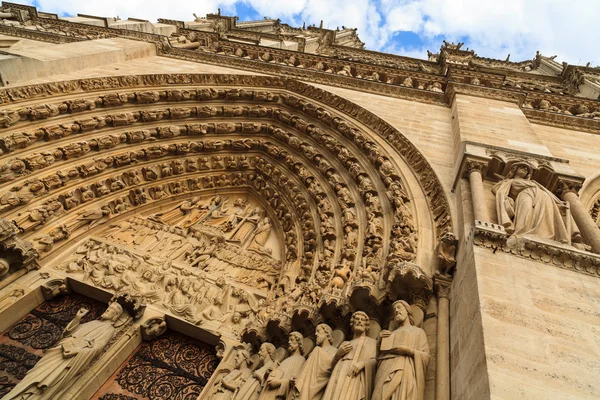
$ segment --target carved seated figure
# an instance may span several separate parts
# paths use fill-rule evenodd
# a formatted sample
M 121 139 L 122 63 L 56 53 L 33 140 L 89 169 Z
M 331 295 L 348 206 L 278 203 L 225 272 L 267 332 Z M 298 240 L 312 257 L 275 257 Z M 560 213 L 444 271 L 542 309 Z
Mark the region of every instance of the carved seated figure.
M 525 162 L 519 162 L 514 164 L 510 171 L 504 179 L 493 187 L 492 191 L 496 196 L 496 206 L 499 224 L 503 226 L 508 234 L 518 236 L 528 235 L 560 242 L 566 244 L 578 243 L 582 241 L 580 233 L 571 215 L 568 206 L 542 185 L 531 179 L 533 168 Z

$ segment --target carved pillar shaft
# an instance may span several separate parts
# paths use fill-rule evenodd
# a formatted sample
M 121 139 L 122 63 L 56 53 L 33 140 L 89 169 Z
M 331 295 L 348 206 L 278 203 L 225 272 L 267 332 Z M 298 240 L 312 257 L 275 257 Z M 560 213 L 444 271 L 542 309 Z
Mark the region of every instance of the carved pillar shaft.
M 579 199 L 578 195 L 573 190 L 565 190 L 562 195 L 562 199 L 568 202 L 570 206 L 572 216 L 581 232 L 585 242 L 590 244 L 594 253 L 600 254 L 600 229 L 596 224 L 588 212 Z
M 436 400 L 450 400 L 450 343 L 449 320 L 449 294 L 451 282 L 449 279 L 440 278 L 436 278 L 435 284 L 436 292 L 438 300 L 437 305 L 437 335 L 436 364 Z
M 486 221 L 490 221 L 487 208 L 486 209 L 483 182 L 483 178 L 481 172 L 478 168 L 474 168 L 469 171 L 469 178 L 471 193 L 474 215 L 474 220 Z

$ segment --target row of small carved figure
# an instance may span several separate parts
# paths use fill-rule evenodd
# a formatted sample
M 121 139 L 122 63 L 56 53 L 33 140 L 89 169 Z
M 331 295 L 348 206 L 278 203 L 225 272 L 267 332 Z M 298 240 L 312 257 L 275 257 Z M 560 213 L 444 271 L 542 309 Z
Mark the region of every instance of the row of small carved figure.
M 163 185 L 159 185 L 148 188 L 138 188 L 130 191 L 130 195 L 110 201 L 104 205 L 78 213 L 78 217 L 56 228 L 47 235 L 37 238 L 45 251 L 51 250 L 56 241 L 65 239 L 74 231 L 84 226 L 92 227 L 106 222 L 110 217 L 128 210 L 132 206 L 138 206 L 153 200 L 158 200 L 199 189 L 197 179 L 182 180 Z M 76 192 L 65 198 L 50 200 L 47 205 L 36 208 L 16 219 L 17 223 L 25 229 L 31 229 L 41 224 L 46 223 L 53 217 L 63 216 L 66 203 L 72 208 L 78 205 L 83 194 Z M 238 187 L 250 184 L 249 179 L 255 178 L 254 174 L 238 174 L 227 175 L 229 179 L 239 179 Z M 291 215 L 285 203 L 281 202 L 273 206 L 279 216 Z M 289 229 L 284 232 L 285 236 L 295 243 L 294 225 L 289 224 Z M 224 180 L 231 188 L 232 180 Z M 296 257 L 295 253 L 288 252 L 290 256 Z M 311 251 L 315 247 L 312 240 L 312 244 Z
M 159 305 L 195 324 L 201 324 L 208 321 L 230 325 L 232 317 L 236 314 L 235 327 L 240 328 L 254 319 L 256 314 L 264 304 L 258 297 L 239 287 L 227 284 L 223 276 L 218 277 L 213 284 L 207 278 L 206 272 L 201 268 L 186 268 L 164 259 L 167 253 L 174 251 L 184 254 L 185 247 L 170 246 L 169 231 L 166 235 L 137 237 L 136 253 L 150 247 L 161 248 L 158 243 L 166 245 L 162 251 L 140 256 L 113 245 L 89 239 L 76 249 L 75 256 L 57 267 L 71 274 L 82 274 L 82 279 L 100 287 L 116 292 L 127 290 L 137 293 L 148 303 Z M 237 257 L 244 257 L 244 267 L 250 274 L 254 269 L 260 274 L 250 279 L 240 276 L 235 280 L 260 290 L 267 290 L 273 285 L 280 268 L 280 263 L 254 253 L 242 251 Z M 232 246 L 221 242 L 217 243 L 200 234 L 195 234 L 187 240 L 196 242 L 197 246 L 211 248 L 207 261 Z M 149 230 L 160 232 L 158 224 L 154 224 Z M 126 228 L 119 233 L 122 237 L 127 235 Z M 240 337 L 241 329 L 233 332 L 235 336 Z M 140 225 L 134 220 L 135 227 Z
M 324 162 L 324 158 L 317 153 L 315 149 L 312 148 L 309 144 L 301 142 L 295 143 L 290 143 L 299 149 L 303 149 L 305 153 L 308 151 L 307 156 L 315 157 L 315 161 L 320 161 L 319 164 L 322 170 L 325 169 L 325 170 L 329 169 L 326 162 Z M 364 182 L 370 182 L 370 180 L 363 175 L 356 175 L 361 173 L 359 169 L 359 172 L 352 174 L 359 180 L 361 192 L 362 192 L 366 189 L 372 188 L 372 184 L 365 186 L 367 184 Z M 275 132 L 280 132 L 284 134 L 286 139 L 290 140 L 290 135 L 284 132 L 279 129 L 276 129 Z M 346 163 L 352 163 L 356 165 L 356 166 L 360 168 L 356 163 L 350 160 L 346 159 Z M 344 199 L 349 196 L 340 196 L 341 199 Z M 372 198 L 372 196 L 369 196 L 367 192 L 366 198 Z M 393 167 L 390 166 L 388 169 L 393 171 Z M 338 184 L 338 192 L 344 187 L 340 188 Z M 377 158 L 377 161 L 380 161 L 380 158 Z M 325 163 L 325 167 L 321 166 Z M 248 147 L 247 142 L 245 147 Z M 236 147 L 243 147 L 241 145 Z M 378 213 L 379 211 L 373 210 Z M 367 142 L 367 146 L 371 146 L 368 144 Z M 349 157 L 346 154 L 345 157 Z M 172 131 L 174 129 L 169 129 Z M 281 134 L 276 134 L 279 136 Z M 340 148 L 343 150 L 345 148 Z M 209 147 L 213 148 L 214 146 Z M 371 147 L 368 148 L 371 149 Z M 296 138 L 291 138 L 294 139 Z M 235 147 L 237 146 L 232 146 Z
M 97 108 L 106 108 L 122 106 L 128 104 L 150 104 L 162 101 L 171 102 L 195 100 L 205 101 L 216 100 L 239 101 L 275 102 L 279 101 L 279 95 L 275 92 L 241 89 L 218 90 L 210 88 L 202 89 L 178 89 L 155 91 L 144 91 L 117 93 L 112 93 L 94 98 L 79 98 L 58 103 L 41 104 L 31 107 L 24 107 L 14 110 L 3 110 L 0 116 L 0 128 L 6 128 L 22 121 L 34 121 L 43 120 L 63 114 L 70 114 L 93 110 Z M 173 108 L 175 117 L 181 118 L 177 108 Z M 117 119 L 117 124 L 121 122 Z
M 266 342 L 261 345 L 257 354 L 251 356 L 250 347 L 241 346 L 233 350 L 228 363 L 223 363 L 215 373 L 218 377 L 213 387 L 206 389 L 200 399 L 236 400 L 295 399 L 343 399 L 348 400 L 397 398 L 407 400 L 423 399 L 425 384 L 425 375 L 430 357 L 429 348 L 426 335 L 423 329 L 413 325 L 410 305 L 403 301 L 394 302 L 394 321 L 389 330 L 380 331 L 377 339 L 368 336 L 370 318 L 362 311 L 355 312 L 351 317 L 352 339 L 345 342 L 342 331 L 335 331 L 327 324 L 317 325 L 315 333 L 316 344 L 298 332 L 289 333 L 287 350 Z
M 351 77 L 364 80 L 430 91 L 434 92 L 443 93 L 443 87 L 441 82 L 412 77 L 405 74 L 401 75 L 385 71 L 361 68 L 354 64 L 349 64 L 332 59 L 323 59 L 317 56 L 305 56 L 298 54 L 287 54 L 279 55 L 273 50 L 261 52 L 255 49 L 248 51 L 240 47 L 233 47 L 228 43 L 223 45 L 219 42 L 212 42 L 211 44 L 203 46 L 199 46 L 198 50 L 200 51 L 226 55 L 249 60 L 260 61 L 268 63 L 297 68 L 317 71 L 345 77 Z
M 327 122 L 333 123 L 338 125 L 338 130 L 341 126 L 347 133 L 350 133 L 356 135 L 356 132 L 349 128 L 346 123 L 341 122 L 345 125 L 340 125 L 341 120 L 336 121 L 336 118 L 333 118 L 327 111 L 319 112 L 317 109 L 317 115 Z M 284 111 L 278 114 L 279 119 L 283 120 L 286 122 L 294 124 L 298 126 L 299 124 L 299 129 L 304 130 L 309 130 L 306 121 L 300 122 L 302 120 L 292 116 L 288 113 Z M 373 142 L 363 141 L 363 149 L 368 150 L 372 158 L 377 160 L 375 162 L 382 162 L 382 160 L 385 165 L 385 159 L 378 157 L 378 153 L 377 149 L 373 150 L 374 144 Z M 393 173 L 394 168 L 390 165 L 390 166 L 385 168 Z M 346 160 L 346 162 L 352 162 L 350 159 L 350 161 Z M 345 148 L 341 148 L 341 152 Z M 315 130 L 312 131 L 314 134 Z
M 543 111 L 546 111 L 585 118 L 600 120 L 600 107 L 592 108 L 582 104 L 575 105 L 571 104 L 566 104 L 554 103 L 557 105 L 553 105 L 549 100 L 542 99 L 530 102 L 526 101 L 521 107 L 527 109 L 531 109 Z

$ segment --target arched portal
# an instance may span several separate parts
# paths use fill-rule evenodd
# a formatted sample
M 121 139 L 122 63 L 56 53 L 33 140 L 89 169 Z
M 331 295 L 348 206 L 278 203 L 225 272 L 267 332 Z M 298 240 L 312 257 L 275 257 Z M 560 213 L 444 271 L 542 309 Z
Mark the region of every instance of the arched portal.
M 0 121 L 1 172 L 0 217 L 16 222 L 22 239 L 32 241 L 41 254 L 40 263 L 73 278 L 87 280 L 108 290 L 113 285 L 128 286 L 148 272 L 143 288 L 152 302 L 194 323 L 220 329 L 216 321 L 229 327 L 240 324 L 239 317 L 248 319 L 235 335 L 254 335 L 263 339 L 306 324 L 313 326 L 323 320 L 343 322 L 351 310 L 364 310 L 382 325 L 387 319 L 389 299 L 404 298 L 424 312 L 432 290 L 431 278 L 436 268 L 435 250 L 439 238 L 453 232 L 450 208 L 443 188 L 425 158 L 400 132 L 363 108 L 328 92 L 294 80 L 259 76 L 181 74 L 88 79 L 9 89 L 0 92 L 0 100 L 7 106 Z M 205 279 L 208 283 L 205 288 L 195 282 Z

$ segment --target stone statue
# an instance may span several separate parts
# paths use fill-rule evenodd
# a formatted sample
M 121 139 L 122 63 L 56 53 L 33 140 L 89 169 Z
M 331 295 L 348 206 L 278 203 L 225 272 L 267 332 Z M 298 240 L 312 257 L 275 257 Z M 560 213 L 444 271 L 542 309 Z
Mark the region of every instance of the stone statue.
M 426 334 L 423 329 L 413 325 L 411 306 L 403 300 L 398 300 L 392 306 L 394 314 L 394 325 L 398 327 L 392 332 L 385 330 L 380 333 L 380 349 L 379 364 L 377 372 L 372 400 L 424 400 L 425 374 L 430 356 Z
M 289 397 L 290 400 L 319 400 L 322 398 L 334 364 L 334 360 L 337 349 L 333 344 L 332 329 L 329 325 L 321 324 L 316 327 L 315 333 L 317 346 L 310 354 L 297 377 Z
M 519 236 L 529 235 L 544 239 L 554 240 L 566 244 L 577 243 L 581 242 L 581 236 L 567 206 L 547 189 L 536 181 L 531 180 L 533 170 L 531 166 L 523 161 L 514 164 L 506 178 L 494 186 L 492 190 L 496 197 L 496 205 L 498 217 L 498 223 L 504 227 L 507 233 Z
M 337 361 L 330 378 L 323 397 L 324 400 L 336 400 L 340 399 L 353 400 L 370 400 L 373 389 L 373 380 L 375 375 L 377 346 L 377 341 L 365 335 L 369 325 L 369 318 L 367 314 L 361 311 L 353 313 L 351 319 L 351 325 L 354 335 L 351 341 L 342 343 L 335 356 L 334 363 Z
M 276 349 L 274 345 L 270 343 L 263 343 L 260 348 L 258 353 L 262 364 L 242 386 L 234 397 L 234 400 L 258 400 L 262 386 L 268 375 L 276 366 L 276 362 L 274 358 Z
M 249 247 L 248 245 L 248 250 L 253 250 L 261 253 L 266 251 L 265 246 L 271 233 L 272 227 L 269 217 L 265 217 L 262 221 L 260 221 L 253 233 L 254 233 L 254 237 L 251 241 Z
M 295 379 L 305 362 L 305 358 L 302 354 L 304 350 L 302 341 L 304 337 L 298 332 L 291 332 L 289 336 L 288 348 L 291 354 L 289 357 L 282 361 L 280 365 L 275 368 L 270 374 L 262 391 L 259 398 L 261 400 L 268 400 L 285 399 L 288 395 Z
M 66 393 L 76 381 L 79 374 L 87 369 L 92 361 L 101 353 L 117 331 L 117 328 L 125 324 L 132 316 L 139 317 L 143 311 L 142 306 L 126 294 L 118 294 L 113 299 L 106 310 L 99 319 L 82 324 L 79 324 L 88 311 L 83 308 L 78 311 L 74 319 L 68 324 L 63 333 L 63 339 L 54 347 L 47 350 L 44 355 L 37 363 L 4 399 L 8 400 L 61 399 L 67 398 Z
M 234 369 L 222 378 L 217 384 L 214 393 L 209 397 L 213 400 L 232 400 L 240 388 L 250 376 L 252 372 L 248 365 L 250 358 L 250 354 L 248 350 L 241 348 L 236 351 L 234 358 Z

